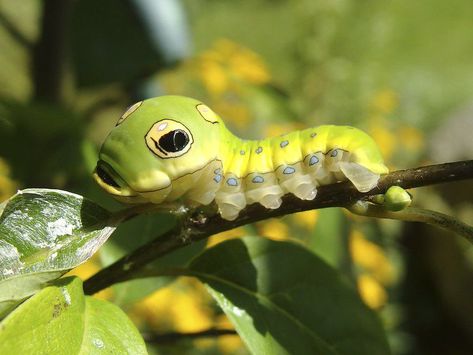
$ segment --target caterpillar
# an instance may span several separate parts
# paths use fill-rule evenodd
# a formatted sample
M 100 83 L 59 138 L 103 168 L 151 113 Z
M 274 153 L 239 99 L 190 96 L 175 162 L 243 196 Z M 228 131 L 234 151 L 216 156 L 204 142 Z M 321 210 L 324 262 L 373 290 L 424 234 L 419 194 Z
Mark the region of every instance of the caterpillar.
M 318 186 L 349 180 L 360 192 L 367 192 L 376 186 L 381 174 L 388 172 L 378 147 L 369 135 L 358 129 L 348 126 L 324 125 L 262 140 L 244 140 L 235 136 L 228 130 L 220 117 L 204 104 L 197 100 L 179 96 L 163 96 L 134 103 L 121 117 L 101 147 L 98 163 L 93 175 L 99 185 L 119 200 L 129 203 L 149 203 L 160 204 L 181 202 L 186 205 L 207 205 L 214 201 L 222 218 L 233 221 L 248 204 L 259 203 L 268 209 L 277 209 L 281 204 L 281 196 L 291 193 L 301 199 L 310 200 L 316 198 Z

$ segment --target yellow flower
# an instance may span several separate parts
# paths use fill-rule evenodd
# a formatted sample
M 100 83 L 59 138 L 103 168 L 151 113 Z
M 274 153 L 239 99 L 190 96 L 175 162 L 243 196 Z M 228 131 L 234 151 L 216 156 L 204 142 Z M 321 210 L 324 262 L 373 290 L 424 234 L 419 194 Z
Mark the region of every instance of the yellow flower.
M 387 293 L 381 284 L 375 279 L 368 275 L 364 274 L 359 276 L 357 282 L 359 292 L 362 299 L 368 306 L 376 310 L 386 304 L 388 296 Z
M 262 59 L 254 52 L 234 42 L 225 39 L 221 39 L 214 43 L 212 47 L 198 56 L 192 61 L 190 66 L 196 68 L 196 73 L 209 93 L 215 95 L 221 95 L 235 86 L 241 85 L 241 82 L 256 85 L 266 84 L 270 79 L 270 75 Z
M 206 89 L 212 94 L 222 94 L 229 87 L 228 77 L 224 70 L 220 64 L 214 61 L 208 60 L 202 60 L 199 66 L 199 74 L 202 81 Z
M 387 89 L 381 91 L 376 94 L 372 101 L 372 106 L 375 111 L 381 114 L 388 114 L 394 111 L 398 104 L 398 97 L 396 93 L 391 90 Z
M 279 219 L 273 218 L 257 224 L 258 226 L 259 234 L 266 237 L 276 240 L 283 240 L 289 238 L 289 229 L 287 225 Z
M 308 211 L 300 212 L 292 215 L 292 217 L 296 222 L 298 224 L 309 230 L 312 230 L 315 226 L 317 222 L 319 214 L 319 211 L 315 210 L 310 210 Z
M 163 330 L 163 329 L 183 332 L 193 332 L 203 330 L 211 327 L 213 323 L 212 318 L 213 314 L 209 304 L 210 299 L 202 284 L 195 280 L 190 278 L 180 278 L 168 287 L 163 288 L 155 292 L 135 305 L 130 312 L 130 317 L 136 321 L 139 322 L 144 320 L 151 328 Z
M 266 66 L 259 55 L 247 48 L 227 39 L 219 39 L 214 45 L 214 51 L 221 55 L 216 57 L 228 66 L 229 74 L 240 80 L 253 84 L 260 85 L 266 83 L 270 80 L 270 76 Z
M 385 285 L 392 283 L 395 277 L 394 268 L 381 247 L 366 239 L 362 233 L 357 230 L 353 230 L 350 234 L 350 250 L 354 262 L 362 267 L 373 276 L 376 280 Z
M 393 154 L 395 150 L 398 138 L 381 120 L 376 120 L 378 121 L 374 121 L 369 130 L 369 133 L 378 145 L 384 158 L 389 159 Z
M 399 138 L 402 146 L 409 150 L 414 151 L 418 151 L 423 148 L 424 142 L 424 137 L 422 132 L 414 127 L 404 126 L 399 129 Z

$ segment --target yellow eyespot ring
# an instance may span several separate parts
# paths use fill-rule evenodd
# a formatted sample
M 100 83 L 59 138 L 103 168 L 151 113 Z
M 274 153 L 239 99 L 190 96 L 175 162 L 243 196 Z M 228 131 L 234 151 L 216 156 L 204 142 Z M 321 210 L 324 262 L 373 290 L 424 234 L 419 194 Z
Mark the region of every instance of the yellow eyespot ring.
M 175 158 L 183 155 L 188 152 L 194 142 L 193 137 L 189 129 L 181 123 L 170 119 L 166 119 L 155 122 L 145 136 L 145 141 L 148 148 L 154 154 L 163 159 Z
M 143 101 L 139 101 L 132 105 L 127 108 L 127 109 L 119 119 L 116 124 L 116 126 L 117 126 L 123 122 L 123 121 L 140 107 Z

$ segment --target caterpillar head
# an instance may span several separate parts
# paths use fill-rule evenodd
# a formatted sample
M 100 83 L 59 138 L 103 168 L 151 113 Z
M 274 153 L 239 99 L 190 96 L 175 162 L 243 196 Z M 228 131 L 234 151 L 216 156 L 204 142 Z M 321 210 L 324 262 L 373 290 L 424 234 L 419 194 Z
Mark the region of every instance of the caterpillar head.
M 221 119 L 206 106 L 197 100 L 178 96 L 162 96 L 135 103 L 123 114 L 104 142 L 99 154 L 99 160 L 93 176 L 101 187 L 119 199 L 128 202 L 137 202 L 150 201 L 156 203 L 163 202 L 180 179 L 197 171 L 216 157 L 218 149 L 214 146 L 219 143 L 219 135 L 223 125 Z

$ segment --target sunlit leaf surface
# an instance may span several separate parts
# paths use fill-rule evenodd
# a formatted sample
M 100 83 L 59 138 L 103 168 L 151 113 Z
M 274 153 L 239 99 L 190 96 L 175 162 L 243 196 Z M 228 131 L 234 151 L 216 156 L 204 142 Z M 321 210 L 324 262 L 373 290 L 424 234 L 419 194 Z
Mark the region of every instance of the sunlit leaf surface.
M 19 301 L 32 294 L 45 283 L 58 277 L 66 271 L 82 263 L 92 256 L 111 234 L 115 228 L 114 222 L 107 211 L 78 195 L 58 190 L 36 189 L 26 189 L 19 192 L 8 201 L 0 218 L 0 314 Z
M 390 353 L 381 324 L 374 313 L 369 310 L 360 300 L 353 288 L 333 269 L 315 255 L 301 246 L 288 242 L 280 242 L 259 238 L 245 238 L 224 242 L 206 251 L 190 264 L 190 274 L 207 284 L 212 294 L 232 322 L 252 353 L 257 354 L 342 354 L 347 355 L 386 354 Z
M 140 334 L 122 310 L 109 302 L 92 298 L 83 294 L 82 283 L 79 278 L 65 278 L 53 286 L 47 287 L 24 303 L 3 320 L 0 326 L 0 354 L 93 354 L 99 353 L 116 354 L 128 353 L 133 354 L 146 354 L 146 348 Z

